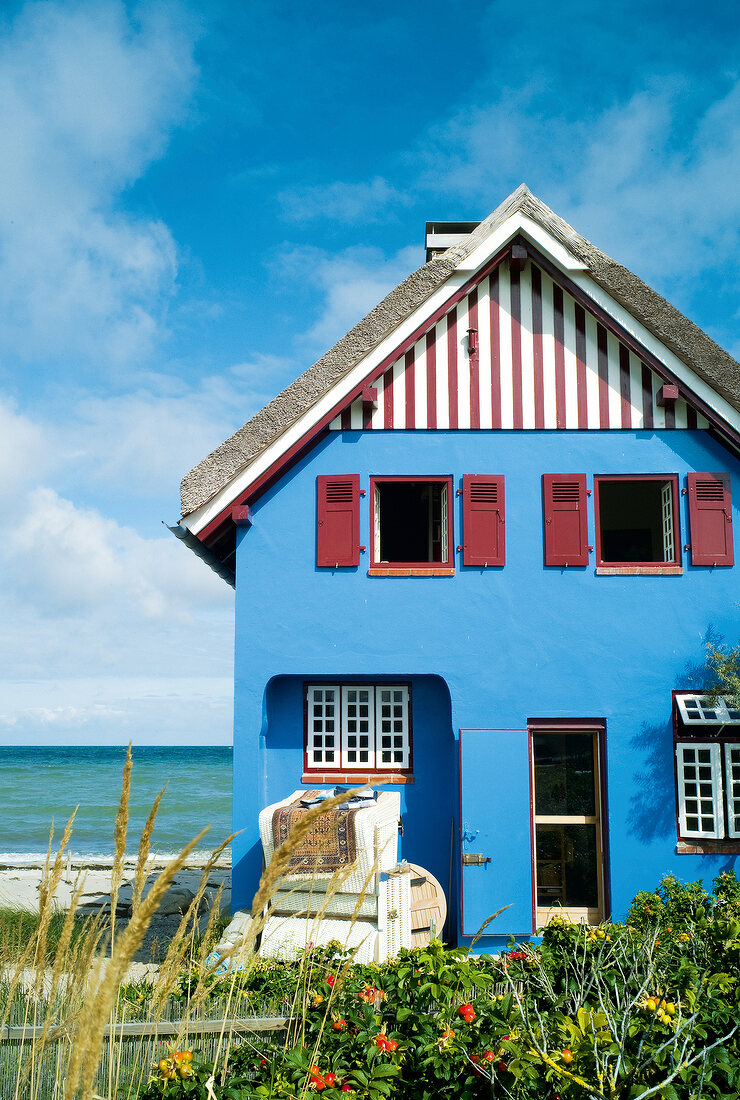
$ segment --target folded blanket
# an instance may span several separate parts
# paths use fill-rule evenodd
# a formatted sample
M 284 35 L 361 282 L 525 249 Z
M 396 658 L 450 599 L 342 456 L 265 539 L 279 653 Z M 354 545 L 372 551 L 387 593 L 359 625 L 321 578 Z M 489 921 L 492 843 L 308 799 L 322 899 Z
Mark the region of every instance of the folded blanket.
M 291 853 L 287 867 L 293 874 L 329 873 L 352 866 L 356 860 L 356 840 L 354 820 L 358 807 L 350 809 L 342 807 L 328 811 L 317 818 L 311 830 L 303 836 L 297 846 Z M 318 792 L 309 792 L 293 802 L 274 811 L 272 822 L 273 839 L 275 850 L 287 839 L 291 830 L 305 815 L 309 810 L 300 803 L 310 800 Z

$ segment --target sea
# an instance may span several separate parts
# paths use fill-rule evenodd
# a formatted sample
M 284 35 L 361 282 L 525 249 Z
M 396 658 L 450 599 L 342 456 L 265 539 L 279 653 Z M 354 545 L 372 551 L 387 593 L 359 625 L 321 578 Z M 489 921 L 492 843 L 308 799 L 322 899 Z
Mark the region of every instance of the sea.
M 114 851 L 114 824 L 120 799 L 126 747 L 58 747 L 0 746 L 0 863 L 30 863 L 45 858 L 52 826 L 55 850 L 69 818 L 77 810 L 68 851 L 72 858 L 110 860 Z M 165 787 L 152 838 L 151 851 L 162 857 L 179 852 L 185 844 L 207 826 L 210 830 L 197 846 L 193 859 L 205 857 L 231 834 L 232 773 L 232 747 L 134 746 L 126 853 L 135 854 L 146 819 L 158 792 Z

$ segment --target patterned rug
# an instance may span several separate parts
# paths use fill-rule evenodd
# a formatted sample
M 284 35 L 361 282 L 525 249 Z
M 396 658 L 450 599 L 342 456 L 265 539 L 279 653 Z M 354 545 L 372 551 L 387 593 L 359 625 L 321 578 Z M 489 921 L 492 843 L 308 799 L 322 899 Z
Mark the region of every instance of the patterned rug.
M 357 809 L 335 809 L 320 815 L 290 855 L 288 869 L 294 873 L 330 873 L 353 865 L 356 859 L 356 839 L 354 821 Z M 291 830 L 310 810 L 300 804 L 301 800 L 313 797 L 318 792 L 312 791 L 289 804 L 274 811 L 272 822 L 273 840 L 275 851 L 286 840 Z

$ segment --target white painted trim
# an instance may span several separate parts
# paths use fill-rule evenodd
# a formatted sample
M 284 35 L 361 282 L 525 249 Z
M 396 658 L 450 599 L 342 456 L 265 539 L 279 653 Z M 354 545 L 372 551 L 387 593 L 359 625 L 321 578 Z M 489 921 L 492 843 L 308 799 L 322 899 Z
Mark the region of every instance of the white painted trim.
M 523 232 L 565 272 L 574 273 L 587 270 L 587 265 L 575 258 L 560 242 L 541 226 L 518 210 L 499 226 L 466 257 L 457 265 L 457 270 L 472 273 L 484 264 L 518 232 Z
M 740 431 L 740 414 L 655 337 L 623 307 L 586 274 L 586 265 L 577 260 L 550 233 L 518 210 L 499 226 L 464 259 L 460 261 L 454 273 L 350 370 L 251 462 L 234 475 L 210 500 L 180 521 L 180 525 L 196 535 L 222 512 L 278 459 L 313 428 L 315 424 L 353 389 L 459 289 L 518 232 L 523 232 L 589 296 L 735 430 Z M 444 356 L 444 363 L 438 362 L 438 427 L 447 427 L 446 360 Z M 511 427 L 509 409 L 503 409 L 502 428 Z M 502 385 L 507 369 L 502 361 Z M 379 408 L 374 415 L 379 417 L 383 414 Z M 502 324 L 506 317 L 502 308 Z
M 339 402 L 423 323 L 426 318 L 437 310 L 468 281 L 468 273 L 456 272 L 394 329 L 311 407 L 307 410 L 248 465 L 241 470 L 205 504 L 181 520 L 180 524 L 196 535 L 223 511 L 283 454 L 302 438 L 333 406 Z

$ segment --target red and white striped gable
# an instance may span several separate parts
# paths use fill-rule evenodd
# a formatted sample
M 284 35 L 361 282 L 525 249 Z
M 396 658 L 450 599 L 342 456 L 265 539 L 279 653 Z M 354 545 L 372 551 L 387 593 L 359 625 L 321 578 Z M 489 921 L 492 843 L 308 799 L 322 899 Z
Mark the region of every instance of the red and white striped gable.
M 329 429 L 653 429 L 708 428 L 707 420 L 683 399 L 658 403 L 664 382 L 635 352 L 623 344 L 598 318 L 532 261 L 521 270 L 506 261 L 494 269 L 372 383 L 378 396 L 375 407 L 359 398 L 331 421 Z

